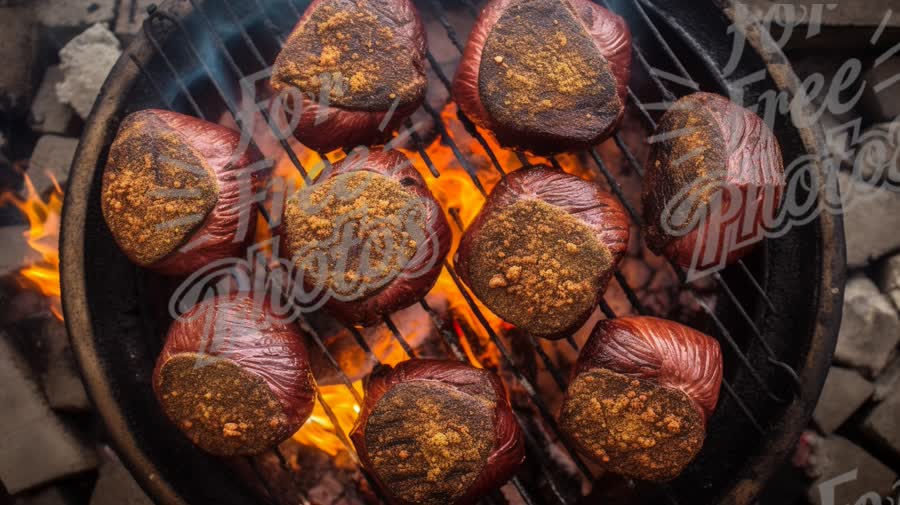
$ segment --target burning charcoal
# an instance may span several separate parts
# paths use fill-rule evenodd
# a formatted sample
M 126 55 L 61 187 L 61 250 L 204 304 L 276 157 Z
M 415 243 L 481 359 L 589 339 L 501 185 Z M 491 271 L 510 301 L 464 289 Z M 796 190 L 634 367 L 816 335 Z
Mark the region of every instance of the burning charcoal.
M 131 260 L 139 265 L 167 275 L 185 275 L 217 260 L 240 255 L 246 239 L 253 238 L 256 207 L 251 195 L 269 172 L 254 170 L 253 164 L 262 157 L 253 147 L 242 148 L 240 133 L 220 126 L 177 113 L 160 110 L 143 110 L 125 117 L 111 147 L 103 177 L 102 198 L 103 215 L 118 245 Z
M 548 167 L 537 166 L 513 172 L 497 185 L 480 212 L 463 236 L 454 262 L 462 279 L 485 305 L 504 320 L 532 334 L 546 338 L 561 338 L 580 328 L 595 309 L 627 247 L 629 236 L 628 218 L 620 204 L 594 184 Z
M 400 504 L 453 505 L 474 503 L 484 494 L 506 482 L 525 459 L 523 439 L 500 379 L 490 371 L 474 368 L 460 362 L 416 359 L 378 370 L 369 379 L 364 403 L 351 437 L 363 465 L 393 502 Z
M 380 316 L 412 305 L 427 293 L 436 281 L 451 244 L 451 233 L 442 209 L 405 156 L 395 151 L 357 150 L 312 185 L 295 194 L 285 206 L 283 235 L 292 262 L 301 276 L 304 293 L 324 298 L 325 307 L 343 322 L 370 325 L 379 321 Z
M 648 248 L 686 267 L 730 264 L 746 254 L 762 239 L 765 228 L 773 225 L 785 182 L 781 150 L 771 130 L 758 116 L 720 96 L 707 93 L 694 93 L 677 101 L 662 118 L 657 128 L 645 170 L 646 174 L 642 196 L 645 230 Z
M 492 0 L 484 9 L 472 30 L 453 84 L 452 94 L 462 111 L 477 124 L 493 132 L 502 145 L 541 153 L 556 152 L 595 145 L 612 134 L 624 116 L 631 61 L 631 35 L 623 19 L 587 0 Z
M 167 416 L 199 447 L 215 455 L 224 456 L 257 454 L 285 440 L 300 428 L 312 411 L 315 398 L 315 385 L 300 329 L 277 314 L 268 299 L 263 302 L 245 294 L 231 294 L 201 302 L 173 323 L 153 374 L 154 390 Z
M 423 26 L 411 0 L 371 0 L 363 3 L 350 0 L 317 0 L 311 3 L 287 40 L 274 65 L 271 84 L 285 99 L 288 119 L 298 140 L 312 149 L 327 152 L 335 149 L 382 143 L 401 122 L 415 111 L 424 100 L 427 84 L 424 66 L 426 50 L 426 38 Z
M 711 337 L 675 322 L 651 317 L 625 317 L 599 322 L 582 350 L 567 391 L 560 418 L 560 426 L 584 454 L 614 473 L 642 480 L 663 481 L 673 479 L 694 459 L 704 442 L 707 422 L 717 403 L 722 376 L 722 359 L 718 343 Z

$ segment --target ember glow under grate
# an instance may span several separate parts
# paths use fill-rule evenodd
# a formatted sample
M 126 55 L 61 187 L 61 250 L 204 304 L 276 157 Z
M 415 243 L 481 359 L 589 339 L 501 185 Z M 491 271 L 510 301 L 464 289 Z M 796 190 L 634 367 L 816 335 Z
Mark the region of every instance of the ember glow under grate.
M 299 1 L 189 1 L 154 6 L 143 30 L 148 50 L 127 55 L 145 92 L 142 104 L 126 103 L 124 113 L 153 104 L 215 122 L 223 117 L 255 135 L 253 125 L 241 124 L 242 108 L 252 107 L 271 131 L 267 133 L 279 150 L 276 172 L 291 167 L 299 184 L 309 184 L 325 163 L 335 160 L 309 151 L 281 135 L 266 96 L 242 101 L 240 83 L 250 82 L 273 63 L 267 56 L 279 47 L 306 5 Z M 743 502 L 752 496 L 716 480 L 714 467 L 744 466 L 724 460 L 733 456 L 724 441 L 746 427 L 759 444 L 796 428 L 778 415 L 795 407 L 805 411 L 810 389 L 817 393 L 822 377 L 809 377 L 792 365 L 818 344 L 786 345 L 765 318 L 778 318 L 783 299 L 773 300 L 766 270 L 768 247 L 725 272 L 713 274 L 709 286 L 686 283 L 686 272 L 671 262 L 660 268 L 671 268 L 683 288 L 682 293 L 698 310 L 699 323 L 718 339 L 727 355 L 721 410 L 712 419 L 707 447 L 687 475 L 671 483 L 640 491 L 673 503 L 696 503 L 693 488 L 704 485 L 703 499 L 710 502 L 732 492 Z M 429 99 L 413 118 L 433 123 L 433 128 L 418 129 L 411 119 L 398 134 L 409 137 L 404 149 L 421 171 L 440 200 L 444 191 L 455 242 L 494 184 L 520 166 L 543 161 L 557 168 L 605 183 L 626 208 L 634 226 L 640 227 L 640 217 L 621 177 L 623 170 L 639 180 L 642 175 L 640 157 L 621 130 L 608 142 L 591 150 L 543 159 L 503 150 L 451 104 L 442 109 Z M 448 260 L 434 292 L 443 293 L 455 318 L 449 321 L 424 298 L 419 303 L 453 359 L 477 362 L 483 348 L 498 365 L 508 386 L 526 402 L 537 418 L 526 418 L 527 411 L 516 410 L 529 447 L 529 468 L 537 478 L 514 477 L 507 493 L 494 493 L 484 503 L 574 503 L 577 497 L 561 469 L 570 465 L 577 480 L 588 486 L 599 478 L 597 469 L 588 464 L 561 435 L 553 409 L 541 392 L 548 390 L 525 367 L 503 332 L 503 322 L 484 310 L 462 283 Z M 710 69 L 707 55 L 694 52 L 682 61 L 686 42 L 668 38 L 673 26 L 656 26 L 667 18 L 641 0 L 601 4 L 625 17 L 635 35 L 634 68 L 626 121 L 644 137 L 654 130 L 659 102 L 670 102 L 702 84 L 711 91 L 724 92 L 725 77 Z M 320 334 L 304 326 L 332 369 L 336 380 L 319 391 L 317 409 L 311 421 L 333 435 L 352 459 L 355 451 L 346 434 L 362 397 L 355 371 L 344 370 Z M 430 28 L 429 38 L 444 37 L 460 55 L 464 45 L 457 29 L 461 17 L 472 23 L 479 7 L 466 0 L 460 5 L 444 5 L 438 0 L 429 0 L 417 6 Z M 383 323 L 401 352 L 380 358 L 358 328 L 347 326 L 346 331 L 374 365 L 417 356 L 419 348 L 410 334 L 404 334 L 394 316 L 386 316 Z M 561 395 L 567 384 L 567 373 L 547 350 L 552 346 L 569 347 L 564 351 L 576 354 L 580 343 L 573 337 L 549 344 L 525 335 L 528 339 L 553 388 Z M 274 503 L 279 501 L 278 481 L 285 479 L 257 461 L 247 460 L 251 484 L 264 491 Z M 633 314 L 656 315 L 621 271 L 615 274 L 616 283 Z M 430 86 L 449 91 L 450 79 L 434 54 L 428 52 Z M 296 471 L 282 452 L 272 449 L 277 471 L 287 474 Z M 468 177 L 472 194 L 451 195 L 454 178 Z M 599 304 L 603 317 L 615 318 L 620 301 L 606 299 Z M 293 491 L 299 503 L 313 503 L 299 484 Z M 275 227 L 274 212 L 263 212 L 264 223 Z M 756 448 L 741 449 L 739 458 L 750 459 Z M 621 168 L 610 164 L 610 153 L 625 162 Z M 332 441 L 325 451 L 332 455 L 338 452 Z M 153 296 L 138 287 L 138 299 Z M 472 153 L 483 153 L 485 163 L 472 158 Z M 566 463 L 550 460 L 551 452 Z M 716 429 L 727 423 L 731 430 Z M 548 461 L 534 461 L 539 454 Z M 782 140 L 788 149 L 797 147 Z

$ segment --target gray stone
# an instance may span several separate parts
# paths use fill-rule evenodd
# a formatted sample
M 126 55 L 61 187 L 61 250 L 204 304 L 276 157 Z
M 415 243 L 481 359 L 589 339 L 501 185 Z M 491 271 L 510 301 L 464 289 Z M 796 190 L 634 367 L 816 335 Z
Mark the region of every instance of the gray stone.
M 128 471 L 118 460 L 111 459 L 101 464 L 98 480 L 96 484 L 89 505 L 154 505 Z
M 133 36 L 140 30 L 143 22 L 147 17 L 147 7 L 158 2 L 154 0 L 122 0 L 119 10 L 115 25 L 114 32 L 121 37 Z
M 51 486 L 43 489 L 28 493 L 24 493 L 16 497 L 13 505 L 67 505 L 68 503 L 58 488 Z
M 880 293 L 874 283 L 864 276 L 857 276 L 848 281 L 845 290 L 842 323 L 835 352 L 835 361 L 859 369 L 870 377 L 875 377 L 884 369 L 900 340 L 900 323 L 897 312 L 885 296 Z
M 102 85 L 121 53 L 119 41 L 103 24 L 95 24 L 74 38 L 61 49 L 59 53 L 64 80 L 56 86 L 57 95 L 62 102 L 70 104 L 83 119 L 88 116 Z
M 810 503 L 818 505 L 852 504 L 868 493 L 876 493 L 880 496 L 886 496 L 890 491 L 898 475 L 887 466 L 847 439 L 834 435 L 824 438 L 812 435 L 810 439 L 809 472 L 815 480 L 808 490 L 807 498 Z
M 900 191 L 894 191 L 889 188 L 872 186 L 853 178 L 843 172 L 838 174 L 843 205 L 844 226 L 847 249 L 848 266 L 855 268 L 861 267 L 900 248 L 900 233 L 895 232 L 900 229 Z
M 35 8 L 38 19 L 42 25 L 52 28 L 61 27 L 82 27 L 99 23 L 108 23 L 113 21 L 115 13 L 116 0 L 89 0 L 83 1 L 61 0 L 35 0 Z
M 63 80 L 62 70 L 56 64 L 47 68 L 41 84 L 31 106 L 31 126 L 36 132 L 64 134 L 67 130 L 74 116 L 74 111 L 71 106 L 60 102 L 56 93 L 56 85 Z
M 31 262 L 40 259 L 40 255 L 28 246 L 24 236 L 28 229 L 28 225 L 14 225 L 12 226 L 0 227 L 0 243 L 4 244 L 0 249 L 0 276 L 16 272 L 27 262 Z
M 855 371 L 838 367 L 831 367 L 822 392 L 814 412 L 813 418 L 818 427 L 826 434 L 831 433 L 844 423 L 873 393 L 875 386 Z
M 895 454 L 900 456 L 900 421 L 900 389 L 895 388 L 884 401 L 878 404 L 863 422 L 862 426 L 865 434 L 877 443 L 888 448 Z
M 875 382 L 875 390 L 871 398 L 877 402 L 881 402 L 896 390 L 900 389 L 900 357 L 894 359 L 890 365 L 880 374 Z
M 876 62 L 864 75 L 866 86 L 863 93 L 861 103 L 866 113 L 877 121 L 891 121 L 900 114 L 900 58 L 894 57 L 880 63 Z
M 66 181 L 78 144 L 78 139 L 47 134 L 41 137 L 36 144 L 30 160 L 28 173 L 38 194 L 42 194 L 53 186 L 53 178 L 61 184 Z
M 52 411 L 30 375 L 27 365 L 5 336 L 0 335 L 0 392 L 0 451 L 0 479 L 12 495 L 39 485 L 96 468 L 97 460 L 95 451 L 71 432 Z
M 37 46 L 37 32 L 34 20 L 34 14 L 30 5 L 20 7 L 6 7 L 0 8 L 0 60 L 3 64 L 3 69 L 0 73 L 0 110 L 8 110 L 17 109 L 25 103 L 32 93 L 32 72 Z
M 55 318 L 47 317 L 43 325 L 41 337 L 45 343 L 44 354 L 47 360 L 46 369 L 42 375 L 42 384 L 50 406 L 55 410 L 74 411 L 89 411 L 91 406 L 75 363 L 68 337 L 64 324 Z
M 887 185 L 894 188 L 900 188 L 900 120 L 893 122 L 876 124 L 864 131 L 859 139 L 852 165 L 855 177 L 860 180 L 873 185 Z
M 880 290 L 887 295 L 897 309 L 900 310 L 900 253 L 887 259 L 882 266 L 879 274 L 878 283 Z

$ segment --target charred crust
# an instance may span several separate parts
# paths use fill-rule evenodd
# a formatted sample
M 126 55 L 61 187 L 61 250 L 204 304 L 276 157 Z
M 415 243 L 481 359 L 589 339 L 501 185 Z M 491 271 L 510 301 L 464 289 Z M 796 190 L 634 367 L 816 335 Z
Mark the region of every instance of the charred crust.
M 583 323 L 596 306 L 606 274 L 613 265 L 613 258 L 608 247 L 596 238 L 596 232 L 580 220 L 561 209 L 540 200 L 526 198 L 485 216 L 482 227 L 473 238 L 465 259 L 468 284 L 482 302 L 500 317 L 524 330 L 539 336 L 556 336 Z
M 666 208 L 685 188 L 696 185 L 686 196 L 691 203 L 690 213 L 703 212 L 707 208 L 715 190 L 710 184 L 697 184 L 702 180 L 724 179 L 728 155 L 728 147 L 716 120 L 704 104 L 682 99 L 675 107 L 664 114 L 654 134 L 657 140 L 652 143 L 647 163 L 646 176 L 642 196 L 642 203 L 645 217 L 648 247 L 658 254 L 664 254 L 666 246 L 677 238 L 666 232 L 661 221 Z M 693 216 L 681 216 L 678 220 L 684 222 L 693 222 Z
M 482 104 L 495 126 L 494 131 L 501 143 L 508 145 L 546 144 L 548 138 L 571 145 L 591 144 L 619 120 L 623 105 L 617 91 L 617 79 L 583 22 L 568 2 L 555 0 L 518 0 L 511 3 L 500 17 L 485 41 L 478 76 L 478 88 Z
M 365 444 L 373 470 L 383 484 L 396 496 L 405 502 L 429 505 L 442 505 L 454 502 L 467 494 L 485 468 L 495 443 L 493 420 L 497 401 L 490 386 L 478 394 L 467 393 L 437 381 L 417 380 L 395 385 L 380 398 L 368 418 L 365 433 Z
M 200 228 L 217 203 L 219 192 L 218 181 L 212 169 L 201 155 L 181 133 L 150 112 L 133 114 L 124 121 L 111 147 L 103 179 L 101 199 L 104 218 L 118 244 L 131 259 L 142 266 L 149 266 L 163 259 L 187 241 L 196 230 Z
M 641 480 L 666 481 L 678 476 L 701 449 L 705 436 L 705 426 L 703 417 L 695 403 L 682 391 L 646 380 L 641 380 L 604 369 L 594 369 L 577 375 L 568 388 L 560 419 L 561 428 L 576 444 L 581 451 L 606 468 L 620 475 Z
M 414 14 L 408 19 L 394 19 L 390 3 L 383 0 L 326 0 L 317 2 L 291 34 L 277 58 L 273 69 L 272 84 L 276 90 L 295 87 L 318 100 L 321 93 L 327 91 L 329 103 L 334 106 L 363 111 L 381 111 L 389 109 L 395 101 L 401 108 L 417 102 L 424 96 L 427 82 L 421 66 L 405 32 L 410 30 L 402 25 L 418 22 Z
M 284 229 L 288 250 L 297 267 L 303 271 L 305 282 L 328 289 L 331 295 L 342 302 L 365 299 L 402 275 L 406 267 L 426 240 L 426 209 L 422 199 L 392 178 L 366 170 L 359 170 L 339 174 L 299 192 L 289 200 L 285 209 Z
M 161 366 L 157 384 L 157 394 L 164 411 L 171 421 L 196 445 L 216 456 L 227 456 L 256 454 L 285 440 L 299 427 L 291 424 L 280 401 L 262 378 L 245 370 L 233 361 L 194 353 L 182 353 L 171 357 Z

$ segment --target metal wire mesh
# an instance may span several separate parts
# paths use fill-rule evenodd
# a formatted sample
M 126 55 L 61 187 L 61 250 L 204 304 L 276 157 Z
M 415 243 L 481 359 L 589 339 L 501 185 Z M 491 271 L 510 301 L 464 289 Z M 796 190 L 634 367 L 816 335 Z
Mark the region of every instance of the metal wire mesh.
M 516 364 L 510 351 L 494 330 L 449 262 L 445 261 L 444 267 L 497 351 L 504 365 L 537 411 L 547 430 L 524 430 L 528 448 L 539 451 L 551 444 L 561 444 L 579 473 L 590 482 L 595 478 L 592 471 L 561 433 L 554 417 L 535 385 Z M 212 70 L 192 41 L 180 17 L 152 6 L 143 31 L 182 96 L 195 116 L 205 119 L 203 112 L 157 35 L 158 23 L 168 23 L 175 27 L 186 43 L 181 47 L 197 64 L 237 123 L 242 128 L 238 105 L 224 89 L 223 77 Z M 696 300 L 717 330 L 715 336 L 737 356 L 739 362 L 773 401 L 788 401 L 774 392 L 712 309 L 697 296 Z M 770 364 L 785 372 L 796 383 L 800 383 L 796 373 L 776 355 L 735 293 L 720 275 L 715 274 L 713 280 L 765 351 Z M 488 195 L 474 165 L 463 153 L 438 111 L 426 103 L 421 109 L 432 119 L 443 144 L 449 148 L 483 197 Z M 208 32 L 209 38 L 235 78 L 241 80 L 246 77 L 202 1 L 190 0 L 195 14 Z M 630 5 L 638 13 L 643 29 L 651 34 L 656 45 L 670 61 L 684 82 L 695 82 L 645 10 L 641 0 L 631 0 Z M 640 226 L 640 216 L 625 196 L 622 187 L 595 147 L 585 153 L 625 209 L 635 225 Z M 247 50 L 262 69 L 269 67 L 257 40 L 249 32 L 229 0 L 222 0 L 223 10 Z M 461 337 L 446 326 L 440 316 L 423 298 L 420 302 L 454 359 L 468 361 L 459 339 L 471 337 L 464 331 Z M 255 106 L 305 183 L 310 183 L 309 172 L 259 100 Z M 300 322 L 356 401 L 362 403 L 362 398 L 321 337 L 310 325 Z M 504 167 L 488 142 L 471 121 L 460 112 L 458 118 L 465 130 L 478 144 L 502 179 L 510 167 Z M 665 101 L 674 101 L 676 96 L 659 77 L 666 74 L 651 66 L 639 45 L 634 44 L 635 62 L 642 68 Z M 439 0 L 427 0 L 425 7 L 443 28 L 451 44 L 461 53 L 463 45 Z M 566 389 L 566 378 L 538 340 L 529 336 L 534 351 L 560 391 Z M 440 177 L 440 169 L 427 154 L 423 139 L 408 120 L 404 130 L 433 177 Z M 630 86 L 628 92 L 629 103 L 645 127 L 651 131 L 657 127 L 653 115 Z M 765 428 L 727 380 L 722 387 L 755 429 L 762 433 Z M 260 0 L 254 0 L 269 34 L 277 44 L 282 45 L 287 27 L 279 27 Z M 615 278 L 636 313 L 651 315 L 622 274 L 616 271 Z M 355 452 L 331 407 L 319 393 L 318 398 L 347 451 L 355 458 Z M 741 261 L 738 268 L 771 312 L 776 309 L 749 267 Z M 174 105 L 162 91 L 162 83 L 136 59 L 132 58 L 163 104 L 172 109 Z M 643 168 L 617 132 L 612 140 L 634 172 L 643 178 Z M 408 357 L 417 357 L 414 350 L 389 315 L 382 320 Z M 518 478 L 513 478 L 511 485 L 527 505 L 538 503 L 534 486 L 529 487 Z M 557 481 L 545 466 L 537 466 L 557 502 L 567 504 Z M 369 359 L 376 364 L 380 363 L 358 328 L 349 326 L 350 334 Z M 430 51 L 427 60 L 439 83 L 449 91 L 451 83 Z M 291 0 L 281 1 L 298 20 L 302 9 Z M 601 300 L 600 309 L 607 318 L 617 317 L 608 302 Z M 683 284 L 686 278 L 684 271 L 673 262 L 668 264 Z M 577 351 L 578 344 L 571 337 L 553 345 L 568 345 Z M 497 493 L 485 499 L 488 504 L 503 501 L 503 496 Z M 256 471 L 257 477 L 268 492 L 272 493 L 262 472 Z M 290 472 L 283 455 L 274 449 L 284 471 Z M 467 0 L 463 4 L 473 17 L 477 12 L 475 6 Z M 308 503 L 303 490 L 296 488 L 300 503 Z M 678 502 L 664 487 L 664 497 L 673 504 Z M 451 211 L 452 221 L 461 228 L 459 217 Z M 374 492 L 379 492 L 370 477 L 366 475 Z M 554 156 L 550 163 L 562 168 Z M 523 166 L 528 161 L 519 154 Z M 609 8 L 603 0 L 599 4 Z

